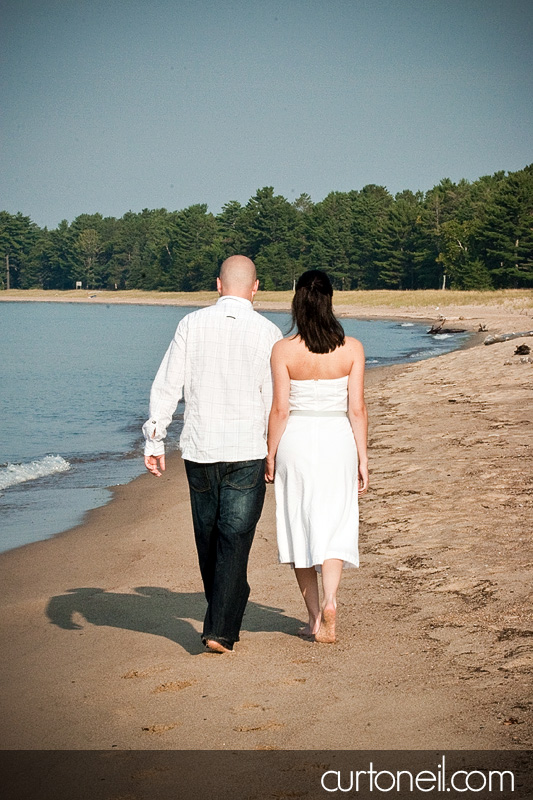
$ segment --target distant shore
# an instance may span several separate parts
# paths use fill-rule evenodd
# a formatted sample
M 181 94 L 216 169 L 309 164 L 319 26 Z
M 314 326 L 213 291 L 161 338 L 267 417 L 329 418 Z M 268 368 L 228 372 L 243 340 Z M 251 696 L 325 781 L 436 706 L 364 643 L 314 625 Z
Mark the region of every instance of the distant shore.
M 425 290 L 409 291 L 375 290 L 335 292 L 334 297 L 335 312 L 339 317 L 346 316 L 364 319 L 398 319 L 433 322 L 444 319 L 453 327 L 471 331 L 479 331 L 480 327 L 494 333 L 525 330 L 532 327 L 533 311 L 533 291 L 527 290 L 474 291 L 470 292 Z M 29 290 L 0 291 L 0 301 L 122 304 L 191 306 L 195 307 L 209 305 L 215 302 L 218 296 L 216 292 L 155 292 L 136 290 L 105 291 L 101 290 Z M 254 305 L 258 310 L 275 311 L 289 311 L 293 293 L 289 291 L 277 292 L 260 290 L 255 297 Z
M 361 502 L 361 568 L 344 573 L 339 596 L 339 643 L 333 646 L 302 642 L 296 634 L 304 613 L 292 571 L 276 563 L 273 487 L 269 487 L 250 562 L 251 596 L 235 655 L 218 657 L 204 653 L 198 635 L 205 606 L 195 554 L 186 480 L 180 455 L 172 454 L 161 480 L 147 474 L 115 490 L 111 503 L 88 514 L 83 524 L 66 533 L 0 555 L 0 667 L 4 691 L 2 743 L 4 749 L 211 749 L 230 750 L 309 749 L 415 749 L 494 750 L 531 749 L 533 742 L 531 604 L 533 565 L 530 524 L 532 507 L 531 390 L 533 364 L 514 353 L 517 344 L 533 344 L 533 337 L 488 346 L 478 345 L 425 361 L 368 371 L 367 392 L 370 416 L 371 491 Z M 474 302 L 453 306 L 442 303 L 401 306 L 337 304 L 357 316 L 421 319 L 441 314 L 473 331 L 483 324 L 493 333 L 532 328 L 530 298 L 520 295 L 489 306 Z M 152 298 L 108 293 L 115 302 L 154 302 Z M 199 296 L 187 295 L 187 305 L 199 305 Z M 105 293 L 96 293 L 96 302 L 112 302 Z M 54 296 L 32 298 L 71 301 L 66 295 Z M 267 293 L 257 303 L 272 304 Z M 155 795 L 159 776 L 151 776 Z M 30 299 L 21 294 L 2 299 Z

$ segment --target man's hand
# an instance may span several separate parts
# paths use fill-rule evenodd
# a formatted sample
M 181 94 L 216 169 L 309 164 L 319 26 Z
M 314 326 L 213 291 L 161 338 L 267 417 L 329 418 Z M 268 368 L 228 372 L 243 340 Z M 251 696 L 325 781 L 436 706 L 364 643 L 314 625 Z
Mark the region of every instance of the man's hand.
M 144 460 L 147 470 L 159 478 L 165 470 L 165 454 L 160 456 L 145 456 Z

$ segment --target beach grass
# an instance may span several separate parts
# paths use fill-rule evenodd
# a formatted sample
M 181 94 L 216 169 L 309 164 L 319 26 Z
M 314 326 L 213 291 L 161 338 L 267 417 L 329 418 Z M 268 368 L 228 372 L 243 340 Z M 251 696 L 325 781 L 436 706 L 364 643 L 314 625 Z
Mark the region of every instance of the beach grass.
M 29 289 L 25 290 L 17 289 L 0 291 L 0 300 L 69 301 L 86 301 L 91 298 L 112 303 L 175 303 L 181 305 L 195 305 L 214 301 L 218 295 L 216 291 L 188 292 L 172 292 L 137 290 L 109 290 L 99 289 L 57 290 Z
M 399 291 L 395 290 L 339 291 L 334 292 L 334 303 L 345 306 L 349 305 L 370 307 L 411 308 L 421 308 L 443 306 L 489 306 L 517 310 L 533 308 L 533 291 L 508 289 L 504 290 L 482 291 L 426 290 Z M 257 297 L 266 302 L 285 301 L 290 303 L 293 292 L 259 292 Z
M 397 309 L 402 308 L 417 309 L 453 306 L 482 306 L 516 312 L 533 309 L 533 291 L 525 289 L 507 289 L 486 291 L 426 290 L 401 291 L 395 290 L 335 291 L 334 300 L 335 305 L 374 308 L 386 308 Z M 0 300 L 86 301 L 92 299 L 102 302 L 146 303 L 188 305 L 194 306 L 214 302 L 217 297 L 216 291 L 186 292 L 173 292 L 134 290 L 69 290 L 13 289 L 0 292 Z M 292 291 L 260 291 L 256 295 L 256 302 L 289 305 L 293 295 Z

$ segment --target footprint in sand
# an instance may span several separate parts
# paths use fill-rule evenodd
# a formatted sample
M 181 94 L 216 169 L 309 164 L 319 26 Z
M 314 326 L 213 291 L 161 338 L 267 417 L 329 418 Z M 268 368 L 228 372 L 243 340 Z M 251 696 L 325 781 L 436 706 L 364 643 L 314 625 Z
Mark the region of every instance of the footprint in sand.
M 282 678 L 265 682 L 265 686 L 275 687 L 291 685 L 301 685 L 307 682 L 307 677 L 288 677 L 286 678 Z
M 528 644 L 518 646 L 513 649 L 508 651 L 504 654 L 505 662 L 497 668 L 505 672 L 514 672 L 518 673 L 531 674 L 533 666 L 533 650 Z
M 161 672 L 166 671 L 170 669 L 170 665 L 155 665 L 142 670 L 138 670 L 134 669 L 130 670 L 123 675 L 122 678 L 125 679 L 143 678 L 150 677 Z
M 181 691 L 183 689 L 193 685 L 197 683 L 195 679 L 191 680 L 173 681 L 161 684 L 154 689 L 152 693 L 175 692 Z
M 252 748 L 252 749 L 256 751 L 270 751 L 282 749 L 278 747 L 273 745 L 257 745 Z
M 250 732 L 281 729 L 287 726 L 285 723 L 281 723 L 270 721 L 263 724 L 257 725 L 244 725 L 236 726 L 232 729 L 237 732 Z
M 247 702 L 233 708 L 231 713 L 240 713 L 244 711 L 260 709 L 258 710 L 264 711 L 268 709 L 260 704 Z
M 181 724 L 176 722 L 175 723 L 161 724 L 155 724 L 148 726 L 143 726 L 141 731 L 153 734 L 160 735 L 173 729 L 179 726 Z

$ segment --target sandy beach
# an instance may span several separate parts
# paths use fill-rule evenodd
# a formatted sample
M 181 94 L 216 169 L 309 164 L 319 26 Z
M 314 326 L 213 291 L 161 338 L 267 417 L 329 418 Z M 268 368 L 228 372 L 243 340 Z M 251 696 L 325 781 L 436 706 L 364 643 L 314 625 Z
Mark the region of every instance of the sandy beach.
M 249 578 L 252 590 L 240 640 L 233 655 L 206 654 L 198 638 L 205 607 L 195 553 L 186 481 L 180 456 L 174 453 L 161 480 L 147 474 L 114 491 L 113 502 L 88 514 L 83 524 L 59 536 L 0 555 L 2 749 L 142 750 L 387 749 L 528 750 L 533 744 L 532 668 L 533 656 L 531 512 L 533 484 L 531 398 L 533 364 L 513 354 L 518 344 L 533 344 L 527 337 L 485 347 L 482 333 L 473 346 L 428 361 L 368 371 L 367 392 L 370 420 L 371 490 L 361 503 L 361 568 L 345 572 L 341 585 L 337 645 L 321 645 L 300 640 L 296 633 L 305 615 L 292 570 L 277 564 L 273 492 L 270 486 L 251 556 Z M 533 329 L 531 294 L 520 299 L 484 304 L 367 305 L 364 309 L 336 301 L 336 313 L 372 317 L 434 319 L 441 313 L 452 326 L 498 333 Z M 111 302 L 104 292 L 92 300 Z M 275 301 L 257 298 L 267 308 Z

